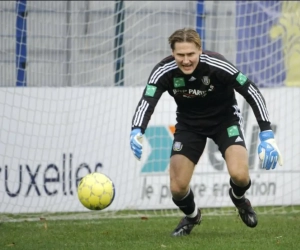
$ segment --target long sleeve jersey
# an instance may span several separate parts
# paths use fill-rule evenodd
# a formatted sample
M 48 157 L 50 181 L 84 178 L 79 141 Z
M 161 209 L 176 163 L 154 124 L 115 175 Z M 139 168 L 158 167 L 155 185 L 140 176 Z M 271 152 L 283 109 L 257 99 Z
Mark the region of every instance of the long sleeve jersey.
M 203 51 L 200 56 L 198 65 L 192 74 L 186 75 L 179 69 L 173 56 L 166 57 L 154 67 L 150 75 L 146 86 L 136 108 L 132 121 L 132 128 L 141 128 L 144 133 L 156 106 L 162 94 L 166 91 L 173 97 L 177 105 L 176 118 L 178 123 L 184 124 L 199 131 L 207 129 L 216 126 L 226 120 L 226 117 L 232 114 L 232 107 L 237 105 L 237 101 L 235 95 L 235 91 L 242 95 L 250 105 L 253 111 L 261 131 L 271 129 L 268 112 L 264 98 L 255 84 L 250 80 L 231 63 L 225 59 L 222 55 L 215 52 L 207 51 Z

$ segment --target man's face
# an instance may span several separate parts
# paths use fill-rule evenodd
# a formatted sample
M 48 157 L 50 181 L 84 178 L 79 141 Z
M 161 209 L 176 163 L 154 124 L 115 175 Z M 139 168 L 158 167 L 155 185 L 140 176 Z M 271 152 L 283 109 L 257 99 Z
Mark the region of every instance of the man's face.
M 174 48 L 173 53 L 172 53 L 178 66 L 183 73 L 186 74 L 192 74 L 195 69 L 199 61 L 199 57 L 203 51 L 197 47 L 193 42 L 176 42 Z

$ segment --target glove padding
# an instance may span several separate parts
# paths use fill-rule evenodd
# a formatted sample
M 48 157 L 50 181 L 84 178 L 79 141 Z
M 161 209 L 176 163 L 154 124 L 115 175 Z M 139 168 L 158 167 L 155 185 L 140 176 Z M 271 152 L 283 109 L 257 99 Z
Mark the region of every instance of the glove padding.
M 262 131 L 259 135 L 260 140 L 261 142 L 258 147 L 258 151 L 259 159 L 261 160 L 262 164 L 262 168 L 268 170 L 273 169 L 277 166 L 277 161 L 281 167 L 283 165 L 283 161 L 282 157 L 275 140 L 274 138 L 274 134 L 272 130 L 268 130 L 266 131 Z
M 142 151 L 143 134 L 142 133 L 140 128 L 136 128 L 132 130 L 130 134 L 130 143 L 131 149 L 133 152 L 135 157 L 139 160 L 141 159 Z

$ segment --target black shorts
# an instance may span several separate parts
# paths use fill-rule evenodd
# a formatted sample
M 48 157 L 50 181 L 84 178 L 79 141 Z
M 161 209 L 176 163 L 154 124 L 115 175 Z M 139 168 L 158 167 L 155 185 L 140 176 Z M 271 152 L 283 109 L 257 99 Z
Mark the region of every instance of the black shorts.
M 242 130 L 238 121 L 232 119 L 232 122 L 228 122 L 221 124 L 223 125 L 218 126 L 217 132 L 213 134 L 207 134 L 196 131 L 190 128 L 183 129 L 184 126 L 178 126 L 181 128 L 177 128 L 174 134 L 174 138 L 171 152 L 171 156 L 176 154 L 180 154 L 185 156 L 191 160 L 195 164 L 197 164 L 205 148 L 207 139 L 208 138 L 212 139 L 216 144 L 224 159 L 225 151 L 229 146 L 234 145 L 240 145 L 246 148 L 243 130 Z

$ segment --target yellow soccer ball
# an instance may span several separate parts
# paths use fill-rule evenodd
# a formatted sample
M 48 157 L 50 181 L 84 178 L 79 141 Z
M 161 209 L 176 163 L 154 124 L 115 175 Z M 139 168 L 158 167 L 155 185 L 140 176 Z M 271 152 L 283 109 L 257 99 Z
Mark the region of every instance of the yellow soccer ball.
M 94 172 L 89 174 L 82 178 L 78 186 L 77 192 L 79 200 L 83 206 L 91 210 L 102 210 L 106 208 L 113 202 L 115 195 L 115 189 L 114 184 L 111 179 L 107 176 L 103 174 L 98 172 Z

